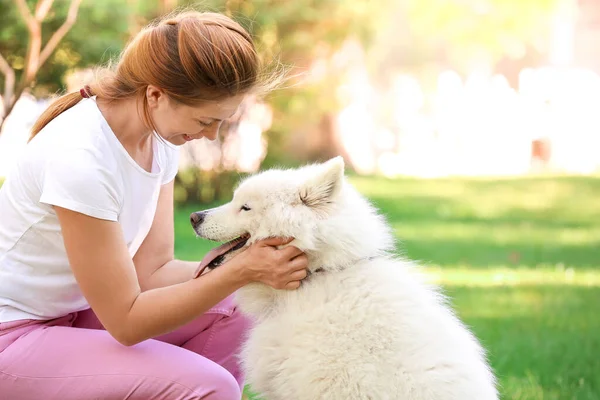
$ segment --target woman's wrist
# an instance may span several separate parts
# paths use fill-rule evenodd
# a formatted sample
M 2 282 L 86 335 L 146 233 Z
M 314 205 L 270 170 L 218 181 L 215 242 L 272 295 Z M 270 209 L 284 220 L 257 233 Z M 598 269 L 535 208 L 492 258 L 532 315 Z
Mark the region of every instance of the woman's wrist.
M 221 268 L 227 270 L 227 275 L 237 286 L 242 287 L 252 282 L 253 280 L 243 262 L 239 257 L 235 257 L 218 268 Z

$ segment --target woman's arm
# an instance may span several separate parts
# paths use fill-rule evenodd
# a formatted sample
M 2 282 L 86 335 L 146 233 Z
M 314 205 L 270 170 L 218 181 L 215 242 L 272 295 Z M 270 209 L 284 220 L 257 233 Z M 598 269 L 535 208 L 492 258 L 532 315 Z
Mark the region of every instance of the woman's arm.
M 140 284 L 142 291 L 164 287 L 185 282 L 192 279 L 199 265 L 200 261 L 185 261 L 176 259 L 172 259 L 155 270 L 152 274 L 147 276 L 145 280 L 140 280 Z
M 272 239 L 256 243 L 224 265 L 196 279 L 156 289 L 152 289 L 142 292 L 133 262 L 128 253 L 120 225 L 116 222 L 98 219 L 59 207 L 54 207 L 59 219 L 70 264 L 82 292 L 105 328 L 115 339 L 125 345 L 131 345 L 173 330 L 189 322 L 206 311 L 242 286 L 252 281 L 262 281 L 274 287 L 290 289 L 297 288 L 300 280 L 306 276 L 307 259 L 299 250 L 291 245 L 279 250 L 273 246 L 289 242 L 289 240 Z
M 174 232 L 173 181 L 161 187 L 154 220 L 148 234 L 133 258 L 140 286 L 142 291 L 178 284 L 192 279 L 200 261 L 183 261 L 174 259 Z M 194 234 L 190 224 L 190 235 Z

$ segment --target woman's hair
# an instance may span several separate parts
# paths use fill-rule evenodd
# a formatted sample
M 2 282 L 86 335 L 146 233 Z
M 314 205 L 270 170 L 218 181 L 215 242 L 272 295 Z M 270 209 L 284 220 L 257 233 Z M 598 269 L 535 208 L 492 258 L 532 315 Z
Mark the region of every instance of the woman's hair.
M 149 116 L 146 98 L 146 89 L 149 84 L 159 87 L 175 102 L 193 106 L 208 100 L 217 100 L 254 91 L 268 91 L 277 84 L 282 76 L 279 72 L 268 74 L 261 72 L 261 64 L 251 36 L 243 27 L 225 15 L 209 12 L 183 11 L 160 19 L 147 26 L 128 43 L 114 67 L 101 69 L 95 81 L 89 84 L 88 94 L 95 95 L 102 99 L 115 100 L 136 97 L 143 103 L 143 118 L 148 127 L 155 128 Z M 79 102 L 83 98 L 79 90 L 59 97 L 39 117 L 32 128 L 30 140 L 53 119 Z

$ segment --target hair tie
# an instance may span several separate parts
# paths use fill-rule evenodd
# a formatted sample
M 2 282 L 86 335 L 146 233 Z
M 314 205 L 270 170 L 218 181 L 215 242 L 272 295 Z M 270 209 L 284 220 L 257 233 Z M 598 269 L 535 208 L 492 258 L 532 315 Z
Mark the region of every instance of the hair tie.
M 90 98 L 92 95 L 91 90 L 89 85 L 85 85 L 84 87 L 80 89 L 80 93 L 83 98 Z

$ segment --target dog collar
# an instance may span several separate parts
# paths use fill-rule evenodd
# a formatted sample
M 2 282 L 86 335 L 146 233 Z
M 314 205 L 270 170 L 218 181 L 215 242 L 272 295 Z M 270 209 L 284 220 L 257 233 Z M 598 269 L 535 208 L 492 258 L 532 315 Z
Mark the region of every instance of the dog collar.
M 309 269 L 307 272 L 307 276 L 302 280 L 304 281 L 308 279 L 310 277 L 317 274 L 321 274 L 326 272 L 326 270 L 324 267 L 320 267 L 311 272 Z M 378 255 L 375 255 L 377 256 L 373 256 L 363 257 L 358 259 L 349 264 L 354 265 L 364 261 L 371 261 L 382 256 Z

